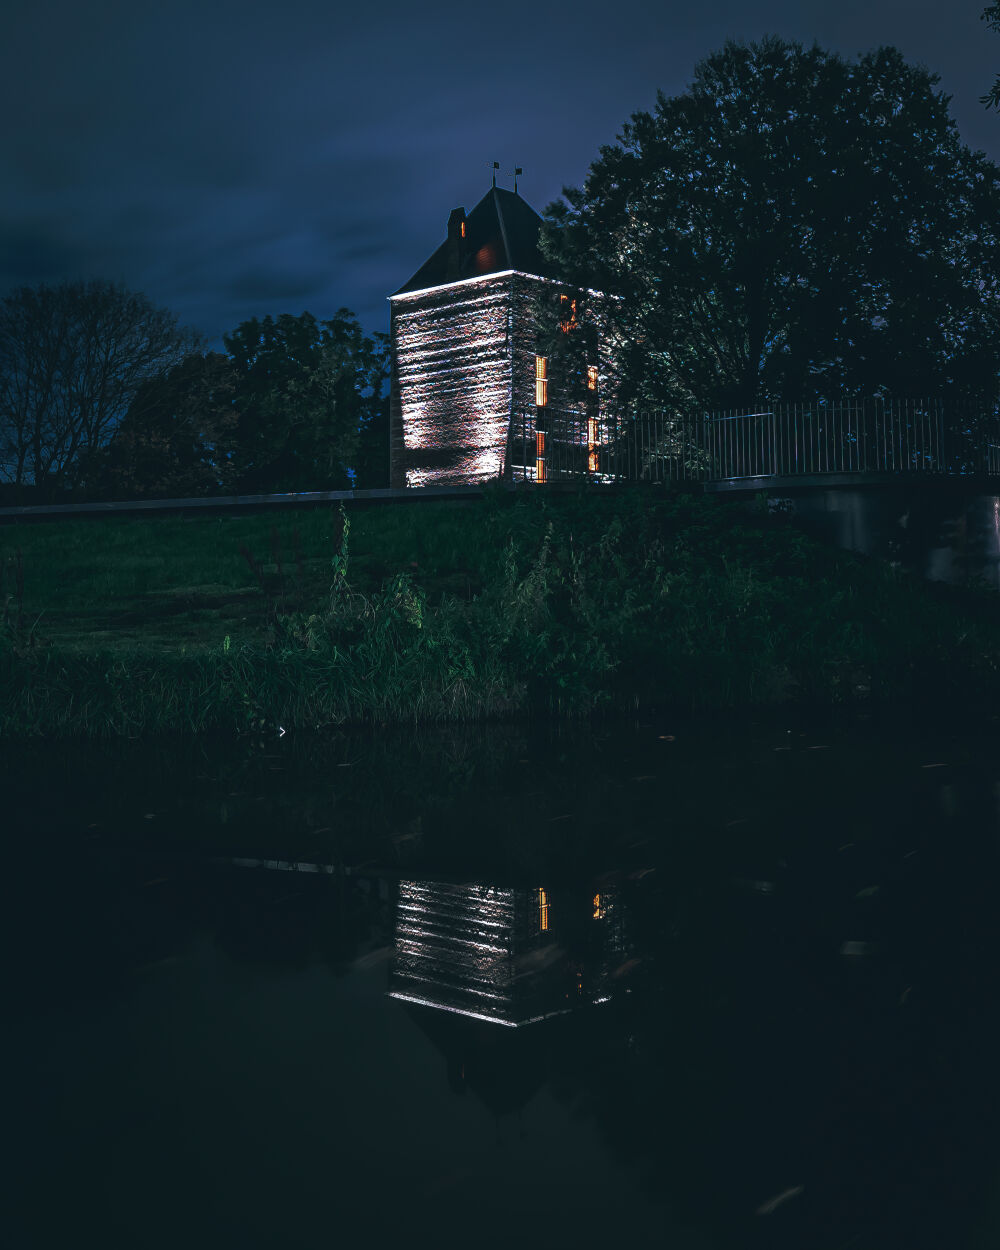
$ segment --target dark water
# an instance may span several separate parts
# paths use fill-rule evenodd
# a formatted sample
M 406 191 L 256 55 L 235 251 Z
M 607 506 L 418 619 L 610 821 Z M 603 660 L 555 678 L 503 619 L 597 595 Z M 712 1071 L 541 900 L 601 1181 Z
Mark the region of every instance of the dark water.
M 997 1247 L 1000 1243 L 1000 771 L 997 722 L 981 726 L 645 726 L 548 734 L 505 729 L 207 746 L 6 751 L 2 763 L 10 927 L 8 1188 L 13 1198 L 12 1246 L 251 1247 L 620 1243 L 685 1247 Z

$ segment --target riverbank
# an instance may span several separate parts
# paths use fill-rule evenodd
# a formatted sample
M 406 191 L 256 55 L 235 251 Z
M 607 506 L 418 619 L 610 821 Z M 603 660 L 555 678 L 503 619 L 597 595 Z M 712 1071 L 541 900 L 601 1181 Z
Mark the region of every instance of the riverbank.
M 1000 600 L 993 594 L 927 584 L 897 568 L 822 546 L 785 518 L 683 492 L 632 491 L 600 496 L 490 493 L 484 500 L 350 511 L 234 517 L 111 519 L 7 527 L 0 532 L 6 604 L 0 651 L 0 735 L 9 740 L 57 736 L 143 736 L 157 733 L 313 729 L 331 725 L 581 715 L 639 707 L 683 711 L 811 704 L 989 701 L 1000 693 Z

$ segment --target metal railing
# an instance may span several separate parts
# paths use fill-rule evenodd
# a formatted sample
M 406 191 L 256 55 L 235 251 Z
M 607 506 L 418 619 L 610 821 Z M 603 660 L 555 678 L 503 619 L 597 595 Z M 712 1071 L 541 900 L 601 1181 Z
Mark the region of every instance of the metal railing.
M 576 411 L 547 407 L 522 411 L 514 417 L 506 457 L 513 479 L 546 482 L 586 478 L 599 482 L 636 481 L 735 481 L 753 478 L 843 474 L 927 474 L 1000 476 L 1000 406 L 957 401 L 852 399 L 794 404 L 767 405 L 708 413 Z

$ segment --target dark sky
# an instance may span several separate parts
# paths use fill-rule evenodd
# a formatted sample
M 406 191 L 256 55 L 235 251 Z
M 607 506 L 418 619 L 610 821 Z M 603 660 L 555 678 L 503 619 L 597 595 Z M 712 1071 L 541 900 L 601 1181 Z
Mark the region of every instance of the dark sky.
M 308 309 L 322 319 L 346 304 L 370 331 L 387 326 L 386 296 L 413 272 L 442 238 L 450 208 L 475 204 L 489 186 L 491 160 L 502 161 L 500 185 L 508 186 L 515 161 L 526 169 L 519 189 L 539 211 L 567 184 L 580 184 L 592 159 L 635 109 L 652 107 L 658 86 L 670 95 L 684 89 L 698 60 L 731 37 L 749 40 L 774 33 L 854 55 L 886 42 L 940 74 L 964 141 L 1000 161 L 1000 118 L 978 104 L 1000 65 L 1000 40 L 978 18 L 986 0 L 783 0 L 639 3 L 635 0 L 435 3 L 353 0 L 348 9 L 331 0 L 187 0 L 150 5 L 130 0 L 37 0 L 6 14 L 0 57 L 0 292 L 20 284 L 85 276 L 111 277 L 146 293 L 215 340 L 248 316 Z

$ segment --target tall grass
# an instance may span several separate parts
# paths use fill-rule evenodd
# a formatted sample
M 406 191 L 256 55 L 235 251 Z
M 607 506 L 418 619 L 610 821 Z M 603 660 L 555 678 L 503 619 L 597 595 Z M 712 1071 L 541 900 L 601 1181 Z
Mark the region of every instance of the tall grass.
M 276 527 L 272 517 L 225 525 L 157 520 L 90 527 L 90 547 L 74 522 L 63 558 L 51 528 L 16 533 L 25 548 L 22 596 L 46 623 L 54 604 L 61 634 L 30 648 L 8 628 L 0 638 L 0 734 L 9 739 L 41 735 L 138 736 L 157 732 L 313 728 L 342 723 L 463 720 L 531 715 L 579 715 L 638 706 L 689 709 L 757 707 L 791 702 L 934 701 L 995 697 L 1000 687 L 997 598 L 933 589 L 899 570 L 817 545 L 787 521 L 691 495 L 631 492 L 609 497 L 491 496 L 473 506 L 417 505 L 348 514 L 300 514 Z M 76 570 L 76 596 L 102 595 L 109 629 L 73 628 L 72 598 L 50 566 L 60 559 Z M 215 611 L 165 613 L 162 600 L 181 589 L 194 599 L 219 586 Z M 145 578 L 146 614 L 127 588 L 140 568 Z

